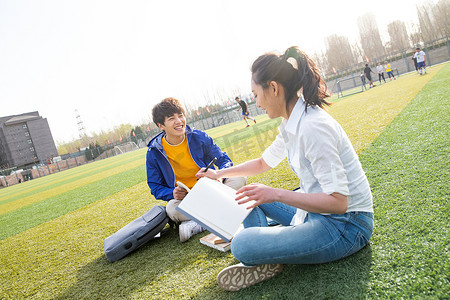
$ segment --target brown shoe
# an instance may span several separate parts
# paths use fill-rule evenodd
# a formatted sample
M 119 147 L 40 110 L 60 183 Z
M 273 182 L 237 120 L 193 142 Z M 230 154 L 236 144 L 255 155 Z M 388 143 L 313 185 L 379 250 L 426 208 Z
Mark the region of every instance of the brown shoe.
M 222 270 L 217 276 L 217 280 L 219 287 L 225 290 L 230 291 L 237 291 L 243 288 L 248 287 L 265 280 L 269 279 L 282 272 L 283 265 L 279 264 L 266 264 L 254 266 L 246 266 L 242 264 L 238 264 L 236 265 L 230 266 Z

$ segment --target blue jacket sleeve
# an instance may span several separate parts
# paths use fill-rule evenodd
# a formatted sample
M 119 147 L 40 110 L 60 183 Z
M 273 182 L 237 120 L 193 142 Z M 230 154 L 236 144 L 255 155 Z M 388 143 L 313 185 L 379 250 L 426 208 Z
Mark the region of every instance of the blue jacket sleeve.
M 231 160 L 226 153 L 227 152 L 222 151 L 219 146 L 215 143 L 211 137 L 205 133 L 205 141 L 206 139 L 205 146 L 208 148 L 203 152 L 208 155 L 207 162 L 205 163 L 209 163 L 215 156 L 217 160 L 215 164 L 219 169 L 227 168 L 233 166 L 233 164 Z
M 157 162 L 157 157 L 154 156 L 151 149 L 147 153 L 146 165 L 147 173 L 147 182 L 152 194 L 156 199 L 161 200 L 168 201 L 173 199 L 173 193 L 174 187 L 172 187 L 167 184 L 159 165 Z

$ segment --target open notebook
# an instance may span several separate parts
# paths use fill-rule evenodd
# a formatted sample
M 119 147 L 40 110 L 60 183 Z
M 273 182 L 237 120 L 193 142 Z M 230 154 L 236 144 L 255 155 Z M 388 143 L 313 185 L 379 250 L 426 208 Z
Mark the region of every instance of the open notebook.
M 250 201 L 244 204 L 239 205 L 236 201 L 236 191 L 233 189 L 215 180 L 207 178 L 201 178 L 188 193 L 177 208 L 177 210 L 204 227 L 224 240 L 224 241 L 229 242 L 238 230 L 240 225 L 251 211 L 248 207 L 252 205 L 254 201 Z

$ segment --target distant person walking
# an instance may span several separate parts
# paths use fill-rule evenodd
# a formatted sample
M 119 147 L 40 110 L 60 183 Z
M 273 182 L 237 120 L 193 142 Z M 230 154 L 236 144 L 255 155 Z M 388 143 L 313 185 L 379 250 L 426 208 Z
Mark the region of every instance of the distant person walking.
M 413 53 L 412 59 L 416 70 L 417 74 L 419 74 L 418 68 L 417 59 Z
M 419 74 L 422 75 L 424 70 L 424 74 L 426 74 L 426 55 L 424 51 L 422 51 L 418 46 L 416 49 L 416 54 L 415 52 L 414 56 L 417 60 L 417 66 L 419 70 Z M 423 68 L 423 72 L 422 70 Z
M 376 74 L 371 70 L 371 69 L 368 64 L 365 64 L 364 73 L 366 77 L 369 81 L 370 88 L 374 87 L 375 86 L 372 81 L 371 74 L 372 73 Z
M 242 107 L 242 114 L 243 118 L 247 125 L 246 127 L 248 127 L 250 126 L 247 120 L 248 119 L 249 119 L 253 120 L 256 125 L 256 120 L 253 118 L 249 116 L 248 106 L 246 102 L 244 100 L 240 100 L 240 98 L 238 97 L 236 97 L 235 100 L 240 106 L 238 109 L 239 111 Z
M 380 84 L 381 86 L 381 79 L 383 79 L 386 84 L 386 82 L 384 74 L 384 68 L 382 64 L 380 63 L 378 63 L 377 68 L 378 75 Z
M 366 85 L 365 87 L 366 83 L 366 79 L 364 73 L 361 71 L 360 77 L 362 85 L 362 89 L 365 90 L 367 90 Z
M 390 63 L 389 64 L 386 60 L 385 62 L 385 68 L 390 80 L 392 80 L 391 77 L 392 76 L 394 80 L 396 79 L 393 73 Z

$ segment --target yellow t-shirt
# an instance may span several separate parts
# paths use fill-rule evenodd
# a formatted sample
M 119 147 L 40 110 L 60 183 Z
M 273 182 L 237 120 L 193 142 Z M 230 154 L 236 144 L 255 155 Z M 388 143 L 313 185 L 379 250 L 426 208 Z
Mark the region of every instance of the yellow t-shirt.
M 170 163 L 174 171 L 175 175 L 175 181 L 179 181 L 185 184 L 187 187 L 192 188 L 197 181 L 195 175 L 201 168 L 196 164 L 191 155 L 189 150 L 186 135 L 183 142 L 177 145 L 171 145 L 166 141 L 165 136 L 162 140 L 162 144 L 167 156 Z
M 390 72 L 391 70 L 391 65 L 390 64 L 386 64 L 385 68 L 386 70 L 386 72 Z

